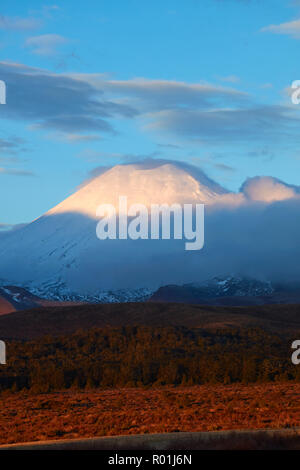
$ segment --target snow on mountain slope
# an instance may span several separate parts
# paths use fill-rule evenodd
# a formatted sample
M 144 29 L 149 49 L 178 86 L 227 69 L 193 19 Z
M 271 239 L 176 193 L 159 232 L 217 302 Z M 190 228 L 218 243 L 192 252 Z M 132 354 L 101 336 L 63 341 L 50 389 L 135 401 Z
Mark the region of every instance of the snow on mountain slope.
M 0 289 L 0 315 L 11 313 L 16 311 L 35 308 L 43 306 L 47 307 L 79 305 L 82 302 L 78 299 L 71 301 L 74 299 L 62 299 L 58 298 L 53 300 L 48 300 L 39 297 L 30 292 L 23 288 L 14 286 L 2 286 Z
M 141 299 L 159 287 L 174 284 L 180 285 L 204 281 L 217 276 L 223 278 L 230 275 L 267 281 L 300 280 L 299 258 L 300 208 L 299 187 L 292 189 L 283 183 L 265 178 L 248 180 L 239 193 L 230 193 L 207 177 L 202 171 L 186 164 L 158 161 L 145 164 L 118 165 L 89 181 L 76 192 L 33 222 L 0 237 L 0 285 L 26 286 L 33 292 L 50 297 L 72 299 L 77 296 L 98 301 L 119 301 Z M 99 240 L 96 236 L 97 217 L 96 210 L 100 204 L 113 204 L 117 209 L 119 196 L 127 196 L 129 205 L 140 202 L 148 207 L 152 204 L 205 203 L 205 244 L 202 251 L 185 251 L 185 240 Z
M 45 214 L 49 215 L 74 212 L 95 218 L 96 210 L 99 204 L 112 204 L 118 207 L 118 197 L 122 195 L 127 196 L 128 205 L 139 203 L 149 206 L 153 203 L 165 204 L 202 202 L 207 204 L 214 201 L 219 195 L 226 194 L 226 190 L 208 178 L 199 170 L 194 175 L 192 170 L 187 165 L 177 165 L 173 163 L 165 163 L 161 165 L 148 168 L 138 164 L 126 165 L 118 165 L 97 177 Z
M 150 297 L 150 301 L 154 301 L 158 302 L 163 301 L 172 302 L 195 303 L 206 305 L 245 305 L 269 303 L 277 303 L 282 301 L 282 296 L 278 298 L 279 290 L 278 286 L 274 286 L 269 282 L 265 282 L 254 279 L 248 279 L 236 277 L 230 277 L 226 278 L 216 278 L 210 279 L 202 283 L 196 283 L 186 284 L 179 286 L 162 286 Z M 297 297 L 300 298 L 300 293 Z
M 72 195 L 32 223 L 13 232 L 0 241 L 0 277 L 14 285 L 23 285 L 34 288 L 38 287 L 47 292 L 52 289 L 59 290 L 60 294 L 67 296 L 74 291 L 87 295 L 121 289 L 154 288 L 167 281 L 180 281 L 181 276 L 175 274 L 169 279 L 169 268 L 161 266 L 167 257 L 173 258 L 171 271 L 176 274 L 176 262 L 178 255 L 184 249 L 182 240 L 154 240 L 110 240 L 100 241 L 96 236 L 96 210 L 99 205 L 109 203 L 118 207 L 118 196 L 127 196 L 128 204 L 139 203 L 149 206 L 153 203 L 164 204 L 202 202 L 209 204 L 226 193 L 225 189 L 212 181 L 202 172 L 186 165 L 162 162 L 148 166 L 135 164 L 115 167 L 96 177 Z

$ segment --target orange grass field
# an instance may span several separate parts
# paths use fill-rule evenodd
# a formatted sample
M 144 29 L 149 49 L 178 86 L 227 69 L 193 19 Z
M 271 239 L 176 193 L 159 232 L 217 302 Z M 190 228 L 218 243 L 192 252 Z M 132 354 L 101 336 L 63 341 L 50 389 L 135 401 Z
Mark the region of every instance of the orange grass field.
M 52 439 L 68 439 L 72 438 L 134 434 L 188 431 L 208 431 L 238 429 L 281 428 L 295 427 L 300 425 L 300 384 L 290 383 L 277 384 L 233 385 L 210 385 L 175 388 L 171 387 L 144 389 L 131 388 L 121 389 L 81 391 L 70 390 L 62 392 L 35 395 L 22 392 L 0 394 L 0 444 Z

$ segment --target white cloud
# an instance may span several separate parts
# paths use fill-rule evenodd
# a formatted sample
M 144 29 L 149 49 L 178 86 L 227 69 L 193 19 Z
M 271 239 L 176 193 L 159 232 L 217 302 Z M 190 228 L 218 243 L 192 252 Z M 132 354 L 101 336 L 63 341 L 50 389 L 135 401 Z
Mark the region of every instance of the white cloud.
M 285 183 L 275 178 L 271 177 L 256 177 L 252 178 L 249 178 L 244 184 L 241 189 L 247 198 L 253 201 L 257 201 L 266 202 L 270 203 L 276 201 L 281 201 L 297 197 L 299 194 L 299 187 L 292 186 Z
M 300 39 L 300 19 L 292 21 L 283 23 L 282 23 L 278 25 L 274 25 L 274 24 L 267 26 L 261 29 L 262 32 L 272 32 L 270 33 L 289 35 L 296 39 Z

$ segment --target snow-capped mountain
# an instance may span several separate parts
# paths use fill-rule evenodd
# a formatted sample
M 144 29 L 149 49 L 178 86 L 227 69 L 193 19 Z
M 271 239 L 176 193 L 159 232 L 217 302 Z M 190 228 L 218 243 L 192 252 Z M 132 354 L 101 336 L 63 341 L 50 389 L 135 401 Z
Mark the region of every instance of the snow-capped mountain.
M 231 276 L 227 278 L 215 278 L 207 280 L 201 283 L 194 283 L 179 285 L 163 286 L 156 290 L 147 288 L 133 289 L 128 289 L 98 292 L 93 295 L 81 295 L 75 292 L 72 293 L 66 290 L 61 286 L 41 286 L 37 288 L 32 288 L 31 292 L 37 296 L 43 298 L 50 298 L 60 301 L 75 301 L 94 303 L 115 303 L 151 301 L 164 301 L 167 297 L 170 302 L 180 300 L 189 302 L 195 300 L 200 303 L 206 303 L 207 298 L 215 301 L 224 297 L 229 298 L 243 298 L 247 299 L 259 297 L 270 296 L 278 291 L 278 286 L 273 286 L 271 282 L 261 281 L 254 279 L 250 279 Z
M 195 283 L 180 285 L 174 285 L 162 286 L 150 297 L 149 301 L 160 302 L 175 302 L 205 305 L 230 305 L 234 306 L 249 305 L 300 303 L 300 283 L 272 283 L 268 281 L 261 281 L 254 279 L 235 277 L 231 276 L 227 278 L 214 278 L 201 283 Z
M 91 294 L 74 291 L 62 285 L 56 284 L 46 284 L 37 286 L 31 285 L 30 292 L 42 299 L 51 299 L 60 302 L 72 302 L 79 303 L 77 302 L 92 303 L 116 303 L 139 302 L 147 301 L 154 292 L 153 290 L 148 288 L 128 289 L 104 290 L 96 290 Z
M 144 204 L 148 208 L 152 203 L 163 204 L 202 202 L 210 205 L 216 198 L 226 195 L 227 191 L 211 180 L 201 171 L 183 164 L 161 162 L 149 165 L 119 165 L 94 178 L 65 200 L 31 223 L 0 238 L 0 278 L 12 284 L 25 286 L 36 292 L 57 295 L 64 298 L 74 298 L 74 293 L 97 298 L 112 298 L 112 291 L 120 291 L 113 298 L 124 298 L 124 289 L 133 292 L 126 297 L 141 297 L 135 290 L 145 288 L 153 289 L 170 279 L 161 267 L 161 261 L 167 257 L 177 256 L 182 241 L 164 241 L 160 243 L 142 240 L 99 240 L 96 236 L 96 225 L 99 219 L 96 215 L 97 207 L 101 204 L 113 204 L 117 209 L 119 196 L 127 196 L 128 205 L 136 203 Z M 181 280 L 175 276 L 174 281 Z
M 144 300 L 161 286 L 200 284 L 207 294 L 211 286 L 201 284 L 206 280 L 218 277 L 220 281 L 219 288 L 214 281 L 212 290 L 218 297 L 217 290 L 239 293 L 240 283 L 225 282 L 229 275 L 236 279 L 256 279 L 258 283 L 288 279 L 300 279 L 299 259 L 300 255 L 298 221 L 300 217 L 299 189 L 269 177 L 248 179 L 239 193 L 230 192 L 206 176 L 202 171 L 186 164 L 162 161 L 148 163 L 119 165 L 106 171 L 85 183 L 72 195 L 31 223 L 1 235 L 0 240 L 0 285 L 11 285 L 25 287 L 38 296 L 65 300 L 110 301 Z M 128 205 L 139 203 L 147 207 L 153 204 L 168 204 L 205 203 L 205 244 L 202 251 L 185 251 L 185 239 L 135 240 L 129 239 L 99 240 L 96 235 L 96 228 L 99 218 L 95 215 L 99 204 L 111 204 L 118 210 L 119 196 L 126 196 Z M 254 284 L 250 286 L 251 296 L 254 290 L 262 287 Z
M 206 304 L 231 304 L 265 303 L 263 302 L 257 302 L 257 298 L 263 298 L 271 295 L 275 293 L 276 289 L 271 282 L 261 281 L 254 279 L 250 279 L 231 276 L 227 278 L 221 278 L 217 277 L 212 279 L 207 280 L 201 283 L 192 283 L 179 286 L 172 285 L 160 287 L 151 297 L 151 301 L 167 301 Z
M 255 296 L 271 294 L 274 292 L 274 288 L 270 282 L 265 282 L 254 279 L 248 279 L 237 277 L 230 277 L 223 279 L 217 277 L 199 284 L 194 283 L 189 285 L 189 287 L 197 289 L 198 291 L 202 290 L 203 294 L 211 297 L 234 296 Z
M 70 213 L 78 213 L 95 219 L 97 207 L 101 204 L 111 204 L 118 208 L 118 199 L 121 194 L 127 196 L 128 205 L 139 203 L 149 207 L 152 203 L 164 204 L 202 202 L 207 204 L 214 201 L 218 197 L 229 192 L 207 177 L 204 173 L 199 170 L 184 164 L 167 163 L 162 162 L 148 165 L 142 164 L 118 165 L 94 178 L 77 191 L 45 214 L 47 216 Z

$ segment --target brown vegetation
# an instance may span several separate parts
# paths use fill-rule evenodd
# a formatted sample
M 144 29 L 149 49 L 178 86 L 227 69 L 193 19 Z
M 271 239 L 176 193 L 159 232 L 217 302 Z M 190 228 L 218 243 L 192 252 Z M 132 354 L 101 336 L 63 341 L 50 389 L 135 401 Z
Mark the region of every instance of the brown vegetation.
M 89 305 L 74 307 L 36 309 L 0 316 L 0 334 L 7 344 L 7 365 L 0 368 L 0 444 L 50 439 L 90 437 L 108 435 L 188 431 L 206 431 L 249 428 L 280 428 L 300 426 L 300 408 L 298 402 L 300 387 L 300 368 L 291 363 L 291 343 L 300 333 L 300 305 L 245 307 L 206 307 L 194 305 L 142 303 L 141 304 Z
M 140 327 L 134 327 L 91 329 L 87 331 L 81 330 L 71 335 L 55 337 L 48 336 L 27 342 L 7 341 L 7 364 L 0 369 L 0 390 L 30 390 L 34 393 L 47 392 L 72 388 L 143 387 L 148 386 L 169 385 L 228 384 L 232 383 L 277 382 L 289 381 L 300 382 L 300 369 L 291 363 L 291 344 L 294 337 L 289 339 L 268 333 L 261 329 L 189 329 L 185 327 Z
M 51 439 L 61 439 L 128 434 L 159 433 L 185 431 L 208 431 L 232 429 L 287 428 L 300 426 L 300 409 L 299 404 L 300 384 L 283 384 L 241 385 L 211 385 L 187 387 L 169 387 L 145 389 L 132 388 L 111 390 L 69 391 L 46 394 L 32 395 L 22 392 L 11 394 L 1 393 L 0 422 L 0 444 Z

